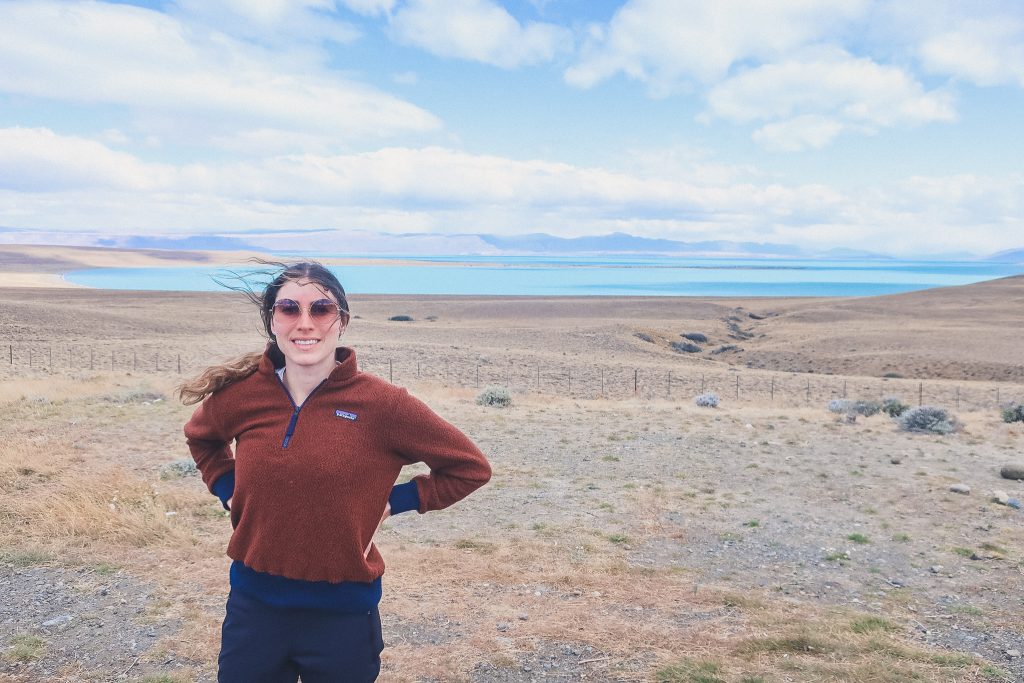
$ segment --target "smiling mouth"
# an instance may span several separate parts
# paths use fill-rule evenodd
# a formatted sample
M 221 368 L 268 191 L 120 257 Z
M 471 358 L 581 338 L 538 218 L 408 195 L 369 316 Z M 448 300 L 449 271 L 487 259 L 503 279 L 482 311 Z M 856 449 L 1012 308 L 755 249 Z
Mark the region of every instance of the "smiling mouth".
M 303 347 L 310 347 L 320 343 L 320 339 L 297 339 L 292 341 L 292 343 L 298 346 Z

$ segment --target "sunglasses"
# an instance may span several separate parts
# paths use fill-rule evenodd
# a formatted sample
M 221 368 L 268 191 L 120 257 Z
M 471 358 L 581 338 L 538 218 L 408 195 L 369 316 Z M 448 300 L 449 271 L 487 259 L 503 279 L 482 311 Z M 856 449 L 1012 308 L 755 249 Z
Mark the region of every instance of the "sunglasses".
M 306 309 L 310 317 L 314 322 L 322 324 L 333 321 L 342 314 L 348 314 L 337 303 L 329 299 L 324 298 L 311 302 Z M 299 303 L 290 299 L 279 299 L 274 303 L 272 308 L 274 318 L 281 322 L 295 322 L 300 318 L 304 307 Z

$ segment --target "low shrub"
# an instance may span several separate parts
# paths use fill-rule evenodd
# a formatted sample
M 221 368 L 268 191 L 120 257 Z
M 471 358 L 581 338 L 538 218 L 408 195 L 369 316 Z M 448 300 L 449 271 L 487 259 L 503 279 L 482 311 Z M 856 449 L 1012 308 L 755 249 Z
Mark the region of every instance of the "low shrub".
M 404 322 L 413 321 L 413 317 L 406 315 L 395 315 L 388 318 L 389 321 L 400 321 Z
M 851 411 L 857 414 L 865 417 L 869 417 L 880 412 L 882 408 L 881 404 L 876 401 L 864 400 L 856 400 L 851 407 Z
M 846 399 L 833 399 L 828 402 L 827 407 L 828 410 L 833 413 L 842 414 L 850 413 L 853 405 L 853 401 Z
M 508 389 L 504 387 L 492 386 L 488 386 L 475 398 L 478 405 L 494 407 L 509 407 L 512 403 L 512 398 Z
M 719 397 L 714 393 L 705 393 L 697 396 L 695 399 L 695 405 L 699 407 L 705 407 L 716 408 L 719 404 Z
M 725 344 L 727 345 L 722 345 L 714 349 L 710 352 L 713 355 L 719 354 L 724 352 L 737 351 L 741 350 L 738 346 L 730 344 Z
M 160 475 L 162 479 L 168 479 L 179 478 L 199 474 L 195 462 L 192 458 L 186 458 L 173 461 L 164 465 L 160 470 Z
M 907 431 L 940 434 L 949 434 L 956 430 L 957 426 L 956 420 L 950 416 L 946 410 L 931 406 L 922 406 L 910 409 L 903 413 L 899 419 L 900 429 Z
M 670 346 L 677 352 L 682 353 L 697 353 L 702 351 L 701 347 L 691 342 L 671 342 Z
M 633 335 L 637 338 L 645 342 L 652 343 L 654 342 L 654 339 L 648 334 L 641 332 L 637 332 Z
M 707 343 L 708 338 L 705 334 L 696 332 L 690 332 L 681 334 L 681 338 L 682 337 L 693 342 L 702 343 Z
M 891 396 L 883 398 L 881 409 L 885 413 L 890 417 L 897 418 L 904 414 L 911 406 L 904 404 L 898 397 Z
M 1007 423 L 1020 422 L 1024 422 L 1024 404 L 1010 404 L 1004 407 L 1003 407 L 1001 412 L 1003 421 Z

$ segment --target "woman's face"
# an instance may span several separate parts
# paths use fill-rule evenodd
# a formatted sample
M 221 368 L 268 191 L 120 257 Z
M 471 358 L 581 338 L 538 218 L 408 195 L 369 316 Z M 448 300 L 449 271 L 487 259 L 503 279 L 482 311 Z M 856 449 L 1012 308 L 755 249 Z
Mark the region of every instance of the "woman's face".
M 286 358 L 286 368 L 295 365 L 312 369 L 322 366 L 325 376 L 334 368 L 337 343 L 348 322 L 348 314 L 339 312 L 337 299 L 327 290 L 313 282 L 306 279 L 286 282 L 278 292 L 271 321 L 271 330 L 275 336 L 278 347 Z

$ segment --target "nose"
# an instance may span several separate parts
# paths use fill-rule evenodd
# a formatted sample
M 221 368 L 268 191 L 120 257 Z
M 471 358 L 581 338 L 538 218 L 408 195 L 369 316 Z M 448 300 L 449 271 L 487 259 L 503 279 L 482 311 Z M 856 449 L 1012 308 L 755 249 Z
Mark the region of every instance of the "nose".
M 309 329 L 314 327 L 314 323 L 308 307 L 304 307 L 300 306 L 300 315 L 296 326 L 303 329 Z

